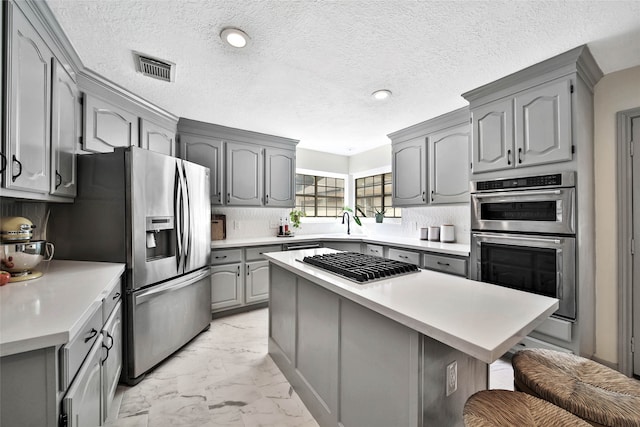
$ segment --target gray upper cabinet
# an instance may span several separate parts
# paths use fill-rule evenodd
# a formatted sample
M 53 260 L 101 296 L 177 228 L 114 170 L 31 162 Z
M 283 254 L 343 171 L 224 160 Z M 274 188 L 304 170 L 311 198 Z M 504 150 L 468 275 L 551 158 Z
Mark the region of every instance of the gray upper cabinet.
M 531 168 L 526 174 L 553 173 L 560 167 L 564 169 L 576 169 L 581 162 L 580 149 L 584 147 L 587 157 L 591 156 L 588 145 L 593 138 L 593 87 L 603 75 L 586 45 L 571 50 L 463 94 L 461 95 L 469 101 L 472 120 L 472 143 L 471 158 L 472 174 L 483 174 L 483 178 L 522 176 L 523 172 L 519 168 Z
M 295 151 L 270 148 L 266 148 L 264 154 L 265 172 L 264 195 L 264 203 L 266 206 L 289 207 L 295 206 Z
M 179 143 L 181 157 L 210 168 L 211 172 L 211 204 L 216 205 L 239 206 L 289 207 L 295 206 L 295 147 L 298 141 L 286 138 L 180 118 L 178 124 Z
M 516 158 L 514 163 L 516 167 L 567 161 L 572 159 L 571 110 L 571 92 L 572 84 L 570 79 L 562 79 L 532 88 L 517 95 L 514 100 L 515 118 L 515 128 Z
M 223 140 L 188 134 L 181 134 L 180 138 L 181 152 L 182 158 L 195 163 L 208 167 L 210 170 L 210 196 L 212 205 L 220 205 L 224 204 L 224 197 L 223 178 L 224 174 L 223 161 L 224 157 L 223 146 Z
M 155 123 L 143 118 L 140 118 L 140 147 L 149 150 L 176 157 L 176 134 L 175 130 L 167 129 Z
M 395 207 L 468 202 L 469 146 L 470 140 L 469 109 L 465 107 L 388 135 L 392 141 L 393 204 Z
M 430 203 L 434 204 L 441 203 L 453 203 L 468 202 L 469 192 L 468 154 L 470 141 L 470 125 L 465 122 L 464 124 L 439 132 L 430 135 L 428 139 L 430 165 L 429 170 L 429 191 Z
M 475 108 L 472 112 L 473 134 L 472 155 L 473 171 L 477 173 L 492 170 L 499 170 L 513 167 L 514 163 L 513 158 L 513 103 L 511 98 L 507 100 L 501 100 Z
M 427 156 L 426 137 L 421 136 L 404 142 L 393 145 L 392 152 L 392 167 L 393 177 L 392 202 L 394 207 L 403 206 L 418 205 L 427 203 L 427 199 L 426 195 L 427 187 L 426 179 L 427 175 Z
M 226 142 L 226 203 L 230 205 L 258 206 L 262 205 L 261 194 L 263 183 L 262 169 L 263 165 L 262 158 L 262 149 L 253 145 L 231 142 Z
M 134 114 L 124 109 L 104 100 L 89 94 L 85 94 L 84 105 L 84 127 L 83 150 L 91 152 L 110 152 L 119 147 L 138 146 L 138 117 Z
M 75 82 L 59 61 L 53 59 L 53 66 L 51 144 L 51 179 L 50 188 L 51 194 L 64 196 L 76 197 L 76 148 L 79 137 L 78 133 L 80 116 L 80 93 Z
M 8 138 L 4 150 L 6 165 L 4 175 L 4 187 L 30 192 L 49 193 L 50 185 L 50 168 L 51 68 L 53 54 L 43 39 L 15 4 L 9 2 L 7 17 L 8 25 L 7 56 L 9 60 L 7 67 L 8 96 L 6 125 Z
M 571 80 L 561 79 L 540 85 L 519 93 L 515 96 L 495 101 L 472 109 L 474 139 L 472 152 L 473 169 L 475 173 L 567 161 L 572 159 L 571 117 Z

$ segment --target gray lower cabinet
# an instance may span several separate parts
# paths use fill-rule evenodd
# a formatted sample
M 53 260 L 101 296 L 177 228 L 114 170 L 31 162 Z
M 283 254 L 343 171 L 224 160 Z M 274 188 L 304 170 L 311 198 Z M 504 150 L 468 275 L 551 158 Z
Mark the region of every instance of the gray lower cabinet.
M 314 408 L 309 408 L 320 425 L 336 425 L 338 421 L 338 394 L 339 328 L 340 300 L 338 296 L 304 279 L 298 278 L 297 283 L 297 304 L 296 311 L 297 315 L 296 354 L 296 363 L 295 367 L 299 380 L 307 386 L 298 392 L 305 403 L 311 396 L 304 396 L 310 393 L 314 398 Z
M 269 262 L 265 260 L 263 261 L 259 261 L 247 262 L 245 266 L 246 271 L 245 284 L 245 303 L 254 303 L 268 300 L 269 270 Z
M 472 394 L 488 386 L 488 365 L 324 288 L 273 264 L 271 270 L 269 324 L 269 354 L 295 389 L 320 426 L 361 427 L 409 426 L 414 427 L 443 426 L 462 427 L 462 409 L 467 398 Z M 454 360 L 457 364 L 458 380 L 457 391 L 446 394 L 446 369 Z
M 210 278 L 211 282 L 211 307 L 213 311 L 238 307 L 243 304 L 243 277 L 241 273 L 242 263 L 235 263 L 231 264 L 211 266 L 212 274 Z
M 419 394 L 420 378 L 416 373 L 420 371 L 419 363 L 420 338 L 418 333 L 348 300 L 342 300 L 340 307 L 340 378 L 339 382 L 340 396 L 340 406 L 339 420 L 344 427 L 355 427 L 417 426 L 419 417 Z
M 368 255 L 383 257 L 385 256 L 385 247 L 380 245 L 366 244 L 365 243 L 365 248 L 364 253 Z
M 468 277 L 468 257 L 457 257 L 439 254 L 433 254 L 425 253 L 423 256 L 423 262 L 422 264 L 423 268 L 450 274 L 466 277 Z
M 416 265 L 420 267 L 421 265 L 420 253 L 412 251 L 394 248 L 390 248 L 388 251 L 388 258 L 393 260 L 400 261 Z
M 269 262 L 264 259 L 263 253 L 270 252 L 277 252 L 282 250 L 282 245 L 266 245 L 253 247 L 230 249 L 214 249 L 211 254 L 212 274 L 211 278 L 212 300 L 212 312 L 218 312 L 236 308 L 247 307 L 268 301 L 269 289 Z
M 103 337 L 101 334 L 89 353 L 75 379 L 65 396 L 62 403 L 63 414 L 66 421 L 65 425 L 69 427 L 98 426 L 102 425 L 101 404 L 102 398 L 101 369 L 101 364 L 103 345 Z
M 122 369 L 122 354 L 123 349 L 122 342 L 123 335 L 122 308 L 122 303 L 119 301 L 106 322 L 102 330 L 104 345 L 106 352 L 106 358 L 101 359 L 102 367 L 102 422 L 106 420 L 111 410 L 111 404 L 113 400 L 119 380 Z

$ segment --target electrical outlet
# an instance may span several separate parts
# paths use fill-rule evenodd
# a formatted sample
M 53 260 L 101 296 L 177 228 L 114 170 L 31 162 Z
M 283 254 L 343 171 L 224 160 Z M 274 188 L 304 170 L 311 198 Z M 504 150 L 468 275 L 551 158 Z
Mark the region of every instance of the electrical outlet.
M 280 223 L 278 220 L 271 220 L 269 223 L 269 227 L 273 229 L 277 229 L 279 227 Z
M 239 230 L 240 228 L 240 221 L 234 220 L 233 223 L 234 230 Z
M 454 393 L 457 389 L 457 361 L 454 361 L 446 366 L 446 396 L 449 396 Z

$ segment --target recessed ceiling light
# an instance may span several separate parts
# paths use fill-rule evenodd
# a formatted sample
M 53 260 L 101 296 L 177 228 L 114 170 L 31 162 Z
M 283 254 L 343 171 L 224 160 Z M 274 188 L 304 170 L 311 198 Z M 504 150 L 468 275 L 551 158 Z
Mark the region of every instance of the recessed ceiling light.
M 223 29 L 219 36 L 230 45 L 234 47 L 239 48 L 245 47 L 249 39 L 249 37 L 246 33 L 239 29 L 231 27 L 228 27 Z
M 376 99 L 377 100 L 383 100 L 389 98 L 392 94 L 393 93 L 389 90 L 385 89 L 381 90 L 378 90 L 372 93 L 372 97 Z

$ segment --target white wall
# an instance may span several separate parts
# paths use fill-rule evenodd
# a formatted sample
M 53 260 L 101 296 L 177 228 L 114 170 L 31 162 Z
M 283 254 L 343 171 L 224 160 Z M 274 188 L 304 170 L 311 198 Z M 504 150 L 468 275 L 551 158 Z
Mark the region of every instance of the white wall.
M 360 153 L 353 155 L 349 157 L 349 172 L 351 175 L 370 170 L 388 167 L 388 170 L 391 171 L 391 143 Z
M 349 174 L 349 157 L 301 148 L 296 148 L 296 166 L 298 169 L 302 169 L 327 172 L 341 174 Z
M 596 345 L 595 358 L 617 365 L 618 310 L 617 303 L 618 288 L 617 277 L 617 264 L 618 260 L 616 234 L 617 203 L 616 198 L 616 113 L 623 110 L 640 107 L 640 66 L 605 75 L 594 88 L 594 125 L 596 225 Z

